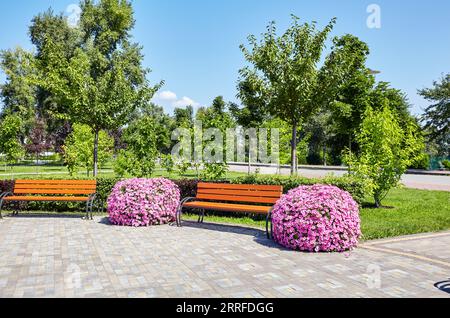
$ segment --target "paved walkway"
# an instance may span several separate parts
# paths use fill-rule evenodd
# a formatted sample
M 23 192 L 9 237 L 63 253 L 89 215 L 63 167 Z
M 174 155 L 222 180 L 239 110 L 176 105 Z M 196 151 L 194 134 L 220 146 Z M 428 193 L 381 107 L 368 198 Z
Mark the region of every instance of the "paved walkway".
M 266 239 L 262 231 L 228 226 L 186 223 L 182 229 L 169 226 L 162 226 L 150 228 L 129 228 L 109 226 L 103 218 L 91 222 L 69 217 L 38 217 L 24 216 L 0 220 L 0 297 L 450 297 L 443 289 L 449 288 L 450 266 L 450 232 L 367 243 L 351 253 L 335 254 L 314 254 L 286 251 Z M 433 285 L 440 283 L 442 291 Z

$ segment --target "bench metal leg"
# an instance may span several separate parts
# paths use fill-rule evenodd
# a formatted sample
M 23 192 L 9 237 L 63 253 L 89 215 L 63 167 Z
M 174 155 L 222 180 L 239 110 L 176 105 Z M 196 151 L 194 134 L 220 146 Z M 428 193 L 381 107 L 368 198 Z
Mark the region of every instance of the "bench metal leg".
M 199 210 L 198 224 L 199 223 L 201 224 L 204 223 L 204 219 L 206 211 L 204 210 L 206 209 L 203 209 Z
M 89 198 L 86 205 L 86 220 L 93 220 L 93 206 L 97 196 L 97 194 L 94 194 L 89 197 Z
M 268 239 L 272 239 L 273 228 L 272 217 L 272 210 L 274 209 L 271 209 L 268 214 L 266 220 L 266 229 L 267 237 Z M 270 227 L 269 225 L 270 223 Z

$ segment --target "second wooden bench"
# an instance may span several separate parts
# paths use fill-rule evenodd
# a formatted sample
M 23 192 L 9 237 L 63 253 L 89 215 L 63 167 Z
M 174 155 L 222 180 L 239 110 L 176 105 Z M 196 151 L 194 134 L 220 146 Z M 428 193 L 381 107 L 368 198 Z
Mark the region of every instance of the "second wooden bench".
M 271 221 L 271 212 L 275 204 L 280 198 L 283 193 L 283 186 L 261 185 L 216 184 L 212 183 L 199 183 L 196 197 L 185 198 L 181 203 L 177 212 L 177 216 L 176 220 L 177 226 L 182 227 L 181 220 L 183 208 L 200 210 L 199 222 L 202 223 L 207 210 L 212 211 L 258 214 L 266 215 L 266 229 L 268 238 L 271 238 L 271 227 L 268 226 Z

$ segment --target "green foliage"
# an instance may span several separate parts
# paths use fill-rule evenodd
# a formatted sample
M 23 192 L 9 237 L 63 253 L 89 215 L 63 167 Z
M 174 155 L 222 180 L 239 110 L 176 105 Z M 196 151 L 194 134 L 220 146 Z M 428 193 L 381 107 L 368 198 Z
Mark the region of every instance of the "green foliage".
M 189 161 L 185 160 L 180 160 L 180 161 L 176 163 L 176 168 L 180 176 L 184 176 L 191 167 L 191 163 Z
M 419 90 L 419 94 L 433 104 L 426 108 L 425 112 L 422 117 L 422 121 L 425 125 L 425 129 L 428 133 L 429 139 L 437 144 L 438 148 L 437 155 L 448 156 L 450 147 L 450 127 L 449 123 L 450 119 L 450 73 L 444 76 L 439 81 L 435 81 L 432 88 L 430 88 Z
M 228 171 L 228 167 L 226 163 L 204 163 L 204 169 L 203 169 L 201 177 L 206 181 L 219 181 L 224 180 Z
M 292 136 L 291 149 L 291 166 L 292 173 L 297 173 L 297 134 L 299 126 L 320 110 L 322 106 L 334 100 L 341 86 L 354 69 L 359 67 L 363 58 L 365 47 L 355 48 L 354 41 L 340 41 L 335 38 L 333 51 L 327 56 L 323 67 L 318 67 L 328 37 L 337 19 L 332 20 L 323 30 L 318 30 L 315 22 L 300 24 L 298 18 L 294 16 L 292 26 L 283 34 L 278 37 L 274 21 L 269 25 L 259 44 L 255 36 L 249 36 L 250 50 L 245 47 L 241 46 L 245 59 L 252 64 L 254 68 L 246 67 L 240 70 L 240 78 L 238 86 L 240 98 L 245 105 L 256 105 L 264 111 L 287 122 L 291 127 Z
M 170 154 L 168 155 L 162 155 L 161 158 L 161 166 L 168 172 L 169 176 L 174 172 L 175 168 L 175 163 L 171 155 Z
M 382 201 L 392 188 L 398 186 L 400 180 L 407 168 L 417 160 L 417 155 L 423 153 L 423 140 L 417 130 L 417 127 L 410 122 L 405 129 L 402 129 L 393 113 L 388 107 L 384 107 L 382 111 L 373 111 L 370 107 L 367 110 L 359 132 L 357 135 L 357 140 L 361 148 L 359 156 L 349 153 L 346 156 L 346 160 L 350 168 L 351 173 L 367 181 L 370 191 L 374 198 L 376 206 L 380 207 Z
M 450 170 L 450 160 L 446 160 L 442 161 L 442 164 L 446 170 Z
M 155 134 L 155 120 L 149 116 L 144 116 L 134 122 L 124 130 L 124 134 L 123 139 L 127 146 L 126 150 L 122 150 L 118 155 L 115 162 L 114 167 L 115 172 L 120 176 L 124 176 L 125 172 L 135 177 L 149 177 L 152 175 L 156 165 L 156 159 L 158 154 L 157 147 L 157 138 Z
M 30 81 L 31 76 L 35 73 L 35 63 L 33 55 L 21 48 L 17 48 L 13 50 L 4 50 L 0 52 L 0 66 L 6 76 L 6 82 L 0 85 L 0 93 L 3 103 L 3 108 L 2 112 L 8 114 L 16 114 L 20 116 L 26 128 L 29 128 L 34 118 L 35 113 L 36 93 L 36 88 Z
M 90 127 L 86 125 L 74 124 L 73 127 L 73 131 L 66 140 L 66 144 L 62 147 L 64 154 L 64 161 L 71 175 L 73 175 L 78 172 L 80 168 L 86 169 L 88 177 L 92 170 L 93 164 L 93 150 L 92 145 L 94 141 L 94 135 Z M 102 131 L 99 134 L 98 158 L 100 166 L 102 166 L 111 158 L 114 142 L 112 138 L 111 139 L 106 132 Z
M 72 52 L 68 54 L 65 42 L 50 35 L 44 38 L 41 44 L 40 56 L 38 61 L 39 75 L 36 82 L 52 95 L 53 99 L 60 107 L 54 111 L 63 117 L 67 117 L 73 122 L 89 125 L 96 135 L 100 130 L 117 128 L 127 123 L 131 115 L 138 106 L 149 101 L 159 86 L 150 87 L 146 78 L 148 71 L 142 67 L 143 56 L 141 52 L 141 47 L 136 44 L 131 43 L 131 31 L 134 25 L 132 6 L 129 1 L 113 0 L 102 0 L 98 2 L 85 0 L 81 4 L 82 11 L 79 29 L 79 34 Z M 96 150 L 93 154 L 94 176 L 97 172 Z M 92 147 L 95 148 L 97 138 L 94 138 Z
M 20 159 L 24 157 L 25 153 L 24 149 L 19 139 L 19 137 L 23 130 L 23 122 L 19 116 L 20 115 L 11 114 L 13 115 L 8 115 L 1 120 L 0 125 L 0 154 L 5 155 L 7 163 L 15 163 Z
M 239 177 L 230 181 L 234 184 L 245 184 L 268 185 L 282 185 L 285 193 L 302 185 L 309 185 L 322 184 L 333 185 L 350 193 L 355 200 L 356 201 L 361 204 L 367 196 L 369 190 L 365 181 L 355 176 L 348 175 L 341 177 L 330 176 L 321 179 L 300 177 L 301 176 L 291 176 L 291 177 L 275 176 L 246 175 L 248 176 Z

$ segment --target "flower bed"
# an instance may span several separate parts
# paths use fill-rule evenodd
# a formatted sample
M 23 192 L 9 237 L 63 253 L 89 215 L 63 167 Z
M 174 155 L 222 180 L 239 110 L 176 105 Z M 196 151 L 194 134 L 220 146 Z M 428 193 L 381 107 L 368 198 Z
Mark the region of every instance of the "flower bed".
M 292 190 L 282 197 L 274 207 L 272 219 L 273 223 L 273 236 L 275 241 L 285 247 L 296 250 L 315 252 L 342 252 L 351 249 L 356 246 L 361 235 L 358 205 L 349 193 L 334 186 L 315 185 L 313 186 L 302 186 Z
M 156 179 L 131 179 L 118 182 L 114 187 L 111 194 L 108 199 L 108 210 L 110 222 L 115 225 L 130 226 L 136 227 L 166 224 L 175 221 L 177 209 L 180 203 L 180 192 L 178 188 L 172 181 L 162 178 Z

